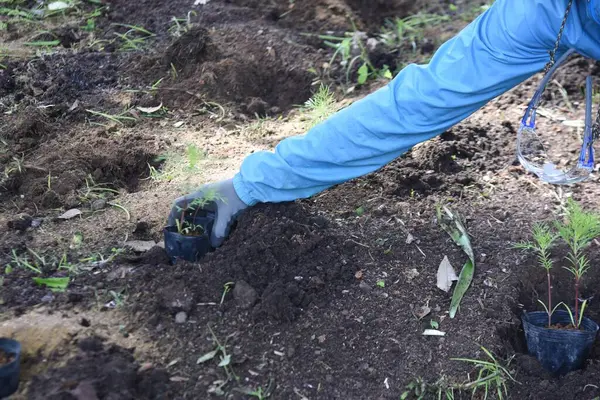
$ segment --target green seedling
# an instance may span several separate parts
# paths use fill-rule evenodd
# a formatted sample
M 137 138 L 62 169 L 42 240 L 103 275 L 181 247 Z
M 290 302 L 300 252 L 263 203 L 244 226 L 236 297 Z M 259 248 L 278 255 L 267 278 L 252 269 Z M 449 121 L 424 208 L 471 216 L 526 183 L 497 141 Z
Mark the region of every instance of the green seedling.
M 200 225 L 196 225 L 189 221 L 187 217 L 192 216 L 191 220 L 194 221 L 198 214 L 205 206 L 211 202 L 218 200 L 224 201 L 224 198 L 214 190 L 207 190 L 202 197 L 197 198 L 186 204 L 182 207 L 177 206 L 177 210 L 181 213 L 179 218 L 176 221 L 177 233 L 188 236 L 199 236 L 204 234 L 204 228 Z
M 66 253 L 63 253 L 63 255 L 60 260 L 59 260 L 57 269 L 60 271 L 61 270 L 66 270 L 69 274 L 70 275 L 75 275 L 79 273 L 80 271 L 77 265 L 69 262 Z
M 186 151 L 188 162 L 188 168 L 191 170 L 197 169 L 196 168 L 200 160 L 202 160 L 205 156 L 202 150 L 197 147 L 197 146 L 193 144 L 189 144 Z
M 526 242 L 518 243 L 515 247 L 525 250 L 532 250 L 537 254 L 540 265 L 546 270 L 548 290 L 548 305 L 539 300 L 548 315 L 548 328 L 552 325 L 552 315 L 559 306 L 564 306 L 569 314 L 573 328 L 579 328 L 587 305 L 588 300 L 583 301 L 580 308 L 580 287 L 581 281 L 590 268 L 590 261 L 585 251 L 589 246 L 600 234 L 600 214 L 584 211 L 581 206 L 570 198 L 566 205 L 566 214 L 564 220 L 557 220 L 550 226 L 546 224 L 537 223 L 532 230 L 533 242 Z M 569 250 L 566 260 L 570 265 L 563 267 L 574 276 L 574 313 L 563 301 L 552 308 L 551 300 L 552 286 L 551 271 L 553 267 L 550 250 L 558 239 L 565 243 Z
M 93 32 L 96 28 L 96 20 L 93 18 L 88 18 L 86 21 L 86 25 L 80 27 L 80 29 L 81 29 L 86 32 Z
M 50 41 L 40 41 L 28 42 L 24 43 L 25 46 L 36 47 L 55 47 L 59 45 L 60 45 L 60 40 L 54 40 Z
M 125 301 L 125 297 L 122 292 L 124 291 L 115 292 L 117 291 L 110 290 L 109 293 L 111 296 L 114 302 L 116 307 L 119 308 L 123 306 Z
M 13 156 L 12 158 L 12 162 L 9 163 L 4 172 L 5 178 L 9 178 L 13 175 L 22 173 L 24 169 L 24 156 L 19 157 Z
M 147 40 L 156 35 L 142 27 L 133 25 L 123 24 L 113 24 L 114 26 L 118 26 L 128 28 L 128 30 L 124 33 L 114 33 L 121 41 L 120 51 L 135 51 L 139 50 L 146 44 Z
M 454 290 L 449 313 L 450 318 L 454 318 L 462 300 L 472 281 L 475 268 L 475 259 L 468 233 L 460 216 L 445 206 L 441 207 L 437 206 L 437 216 L 438 222 L 441 226 L 450 236 L 457 245 L 460 246 L 467 255 L 469 259 L 464 265 L 462 269 L 456 286 Z
M 42 258 L 40 258 L 42 262 L 41 267 L 38 263 L 40 260 L 37 262 L 35 260 L 31 260 L 26 256 L 19 256 L 14 248 L 11 253 L 12 255 L 10 263 L 5 267 L 5 272 L 9 273 L 11 271 L 15 268 L 27 269 L 37 274 L 42 274 L 41 268 L 45 266 L 45 260 Z M 38 257 L 37 253 L 33 252 L 32 250 L 28 249 L 28 251 L 34 254 Z
M 111 188 L 106 184 L 99 183 L 98 185 L 90 174 L 85 179 L 85 188 L 81 189 L 78 196 L 79 200 L 83 203 L 90 202 L 94 200 L 101 199 L 106 199 L 115 195 L 120 194 L 118 190 Z
M 533 228 L 533 242 L 524 242 L 518 243 L 515 247 L 522 250 L 533 250 L 537 255 L 539 264 L 545 269 L 547 277 L 548 297 L 548 301 L 547 305 L 542 301 L 538 299 L 538 301 L 544 308 L 548 315 L 548 326 L 552 325 L 551 321 L 552 315 L 558 306 L 558 304 L 553 310 L 552 305 L 552 294 L 551 271 L 553 267 L 550 250 L 554 244 L 557 238 L 557 236 L 548 225 L 541 223 L 536 223 Z
M 340 37 L 328 35 L 318 35 L 318 38 L 322 40 L 325 45 L 335 50 L 330 61 L 332 66 L 339 57 L 340 59 L 339 64 L 345 66 L 346 72 L 346 81 L 350 83 L 350 76 L 356 65 L 360 65 L 357 71 L 357 85 L 363 85 L 370 78 L 383 78 L 390 79 L 394 76 L 386 65 L 381 69 L 377 69 L 372 63 L 369 57 L 369 53 L 362 38 L 353 22 L 353 32 L 346 32 L 344 36 Z M 357 45 L 359 52 L 357 56 L 352 56 L 353 45 Z
M 271 396 L 272 389 L 272 385 L 273 381 L 269 379 L 269 384 L 266 388 L 260 387 L 256 389 L 242 388 L 235 388 L 234 390 L 246 395 L 257 399 L 258 400 L 265 400 Z
M 116 257 L 124 252 L 124 250 L 120 248 L 112 248 L 110 255 L 106 257 L 100 253 L 93 254 L 87 257 L 77 260 L 81 263 L 105 264 L 113 261 Z
M 383 280 L 378 280 L 380 281 L 376 281 L 378 282 L 376 283 L 378 287 L 384 288 L 385 286 L 385 281 Z
M 222 305 L 227 294 L 235 284 L 235 282 L 228 282 L 224 284 L 224 288 L 222 294 L 220 304 Z
M 193 27 L 193 23 L 191 21 L 191 17 L 197 15 L 196 11 L 189 11 L 185 18 L 179 18 L 173 17 L 171 18 L 172 24 L 168 30 L 169 34 L 175 37 L 180 37 L 187 32 Z
M 131 216 L 129 212 L 125 207 L 118 203 L 114 201 L 113 201 L 106 203 L 109 204 L 111 206 L 119 209 L 125 213 L 126 220 L 129 221 L 131 220 Z
M 506 383 L 510 380 L 516 382 L 507 368 L 503 366 L 500 362 L 496 360 L 492 353 L 482 346 L 481 348 L 487 356 L 489 360 L 480 360 L 464 358 L 453 358 L 452 360 L 465 362 L 473 364 L 478 371 L 477 379 L 458 386 L 459 390 L 472 390 L 473 397 L 478 390 L 483 390 L 484 394 L 484 400 L 488 399 L 491 392 L 495 392 L 497 396 L 498 400 L 503 400 L 508 394 Z M 509 365 L 511 360 L 509 360 L 507 366 Z
M 86 109 L 87 112 L 93 115 L 100 116 L 120 125 L 124 125 L 122 121 L 136 121 L 136 118 L 124 115 L 128 112 L 125 112 L 119 115 L 113 115 L 92 110 Z
M 172 63 L 170 63 L 170 68 L 171 76 L 172 80 L 176 80 L 178 77 L 178 72 L 174 64 Z
M 412 398 L 419 400 L 425 400 L 428 390 L 427 383 L 423 380 L 421 378 L 417 378 L 406 386 L 405 390 L 400 396 L 400 400 L 406 400 Z
M 309 129 L 323 122 L 337 111 L 335 105 L 335 97 L 328 86 L 321 84 L 317 92 L 308 100 L 306 102 L 304 106 L 304 110 L 307 114 L 309 122 Z
M 574 278 L 574 289 L 575 293 L 574 306 L 575 310 L 574 319 L 569 307 L 565 306 L 571 316 L 571 322 L 574 327 L 579 328 L 581 323 L 583 314 L 588 300 L 583 301 L 580 312 L 579 307 L 579 298 L 580 284 L 583 277 L 590 267 L 590 261 L 585 251 L 596 237 L 600 236 L 600 215 L 590 212 L 584 211 L 581 206 L 571 199 L 567 202 L 565 222 L 556 221 L 555 226 L 561 239 L 567 244 L 569 251 L 566 259 L 571 265 L 564 268 L 570 272 Z
M 211 327 L 208 324 L 208 329 L 209 329 L 216 347 L 215 349 L 199 357 L 196 364 L 201 364 L 212 360 L 216 357 L 219 356 L 220 361 L 218 366 L 223 368 L 227 374 L 228 378 L 237 378 L 232 368 L 231 363 L 231 354 L 227 353 L 226 342 L 221 344 Z
M 392 49 L 398 49 L 408 45 L 416 52 L 417 42 L 422 40 L 424 36 L 424 29 L 427 27 L 434 27 L 450 20 L 450 17 L 440 15 L 423 13 L 420 13 L 403 18 L 397 18 L 392 21 L 387 21 L 382 29 L 381 38 L 387 46 Z

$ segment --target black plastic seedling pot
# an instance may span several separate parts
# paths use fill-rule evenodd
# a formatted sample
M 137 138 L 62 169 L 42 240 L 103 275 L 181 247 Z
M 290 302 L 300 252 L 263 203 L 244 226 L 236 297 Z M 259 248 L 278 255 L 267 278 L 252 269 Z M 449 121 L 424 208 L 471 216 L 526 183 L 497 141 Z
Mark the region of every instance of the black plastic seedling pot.
M 182 259 L 187 261 L 194 262 L 199 260 L 207 253 L 212 250 L 210 242 L 210 235 L 214 221 L 214 214 L 209 214 L 205 216 L 198 216 L 194 218 L 189 218 L 188 221 L 193 221 L 193 225 L 201 225 L 204 231 L 202 235 L 194 236 L 190 236 L 179 234 L 176 226 L 168 226 L 164 228 L 164 237 L 165 249 L 168 256 L 173 264 Z
M 584 317 L 578 330 L 572 329 L 550 329 L 546 327 L 548 323 L 548 313 L 541 311 L 525 313 L 522 318 L 529 354 L 536 357 L 545 369 L 556 376 L 564 375 L 582 367 L 590 352 L 596 338 L 599 327 L 597 323 L 588 318 Z M 571 321 L 568 312 L 559 309 L 552 314 L 552 325 L 560 324 L 564 326 L 569 325 Z
M 13 360 L 0 366 L 0 399 L 8 397 L 17 391 L 19 384 L 20 368 L 21 346 L 19 342 L 8 338 L 0 338 L 0 351 Z

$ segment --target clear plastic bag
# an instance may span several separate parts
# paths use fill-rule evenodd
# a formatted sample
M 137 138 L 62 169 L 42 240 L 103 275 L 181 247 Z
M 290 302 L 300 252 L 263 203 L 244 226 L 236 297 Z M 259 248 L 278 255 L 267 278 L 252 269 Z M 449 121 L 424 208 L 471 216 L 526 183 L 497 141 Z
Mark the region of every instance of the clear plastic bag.
M 553 184 L 570 184 L 580 182 L 588 179 L 594 167 L 594 151 L 593 147 L 594 133 L 592 121 L 592 81 L 590 76 L 586 78 L 586 106 L 585 127 L 582 146 L 577 160 L 571 167 L 560 168 L 559 163 L 554 161 L 549 155 L 537 130 L 536 117 L 537 110 L 543 93 L 548 83 L 558 68 L 575 50 L 570 50 L 563 55 L 548 71 L 534 95 L 522 119 L 517 135 L 517 155 L 520 163 L 526 170 L 535 174 L 543 181 Z

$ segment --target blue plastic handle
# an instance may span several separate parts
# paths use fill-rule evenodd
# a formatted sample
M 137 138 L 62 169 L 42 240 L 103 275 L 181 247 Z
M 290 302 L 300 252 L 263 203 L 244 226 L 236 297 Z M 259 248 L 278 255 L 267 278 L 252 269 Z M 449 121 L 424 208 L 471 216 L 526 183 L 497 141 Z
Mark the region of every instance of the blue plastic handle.
M 570 49 L 560 57 L 549 70 L 547 74 L 543 78 L 539 86 L 531 100 L 521 122 L 522 126 L 530 128 L 534 128 L 535 126 L 536 111 L 539 104 L 541 100 L 542 95 L 548 83 L 556 71 L 563 62 L 570 56 L 575 53 L 575 49 Z

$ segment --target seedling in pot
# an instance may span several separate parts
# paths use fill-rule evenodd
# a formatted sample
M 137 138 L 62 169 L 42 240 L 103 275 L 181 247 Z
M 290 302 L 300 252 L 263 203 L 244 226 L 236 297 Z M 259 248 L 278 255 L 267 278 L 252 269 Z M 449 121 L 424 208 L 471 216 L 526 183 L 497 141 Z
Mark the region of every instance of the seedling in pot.
M 184 203 L 182 206 L 177 206 L 180 213 L 173 226 L 167 226 L 164 231 L 165 243 L 165 248 L 173 264 L 178 259 L 184 259 L 193 263 L 210 251 L 211 247 L 209 236 L 214 220 L 214 212 L 207 210 L 207 205 L 221 197 L 214 189 L 205 193 L 200 197 Z
M 7 398 L 17 391 L 19 386 L 21 348 L 21 344 L 17 341 L 6 338 L 0 338 L 0 398 Z
M 537 254 L 540 265 L 545 269 L 547 276 L 548 302 L 546 305 L 540 298 L 538 301 L 544 308 L 548 315 L 548 326 L 552 325 L 551 318 L 553 313 L 560 305 L 559 303 L 553 310 L 552 305 L 552 289 L 551 276 L 550 272 L 553 266 L 553 262 L 550 256 L 550 250 L 557 238 L 556 234 L 552 232 L 550 227 L 546 224 L 542 223 L 538 223 L 534 225 L 532 232 L 533 242 L 523 242 L 519 243 L 514 247 L 524 250 L 533 250 Z
M 204 196 L 193 200 L 183 207 L 178 207 L 178 211 L 182 213 L 176 221 L 177 232 L 182 235 L 187 236 L 201 236 L 206 232 L 202 225 L 193 223 L 198 218 L 198 213 L 211 201 L 215 200 L 217 198 L 216 193 L 208 193 Z
M 558 307 L 564 306 L 570 315 L 571 325 L 566 327 L 570 329 L 574 328 L 579 329 L 588 300 L 584 300 L 580 309 L 580 285 L 583 277 L 590 267 L 590 262 L 584 251 L 596 237 L 600 236 L 600 215 L 585 211 L 574 200 L 568 200 L 565 221 L 554 221 L 555 232 L 549 224 L 539 223 L 535 224 L 532 231 L 533 242 L 520 242 L 516 247 L 525 250 L 533 250 L 537 253 L 539 263 L 546 271 L 547 276 L 548 302 L 547 306 L 543 301 L 538 300 L 548 315 L 548 327 L 560 328 L 560 326 L 552 326 L 552 316 Z M 552 308 L 552 284 L 551 271 L 553 267 L 550 250 L 558 239 L 562 239 L 568 246 L 569 252 L 566 259 L 570 265 L 563 267 L 574 275 L 574 315 L 568 306 L 562 302 Z
M 563 375 L 571 371 L 581 368 L 591 349 L 596 338 L 599 328 L 597 323 L 583 316 L 588 302 L 584 300 L 580 306 L 580 287 L 582 279 L 590 267 L 590 261 L 585 251 L 594 239 L 600 235 L 600 215 L 585 211 L 574 200 L 568 200 L 565 218 L 554 222 L 552 226 L 540 224 L 535 225 L 533 231 L 533 243 L 527 242 L 518 244 L 517 248 L 534 250 L 537 254 L 539 263 L 546 271 L 548 286 L 548 305 L 538 300 L 544 306 L 545 312 L 538 311 L 523 313 L 523 324 L 529 353 L 535 356 L 548 371 L 557 375 Z M 552 309 L 552 282 L 551 271 L 553 266 L 550 250 L 554 242 L 559 239 L 570 249 L 566 258 L 568 265 L 563 267 L 572 273 L 574 280 L 574 311 L 562 301 Z M 566 311 L 556 309 L 563 305 Z
M 564 305 L 570 315 L 572 327 L 579 329 L 581 324 L 583 314 L 587 304 L 587 300 L 584 300 L 581 306 L 581 310 L 579 309 L 580 295 L 580 284 L 583 277 L 590 267 L 590 261 L 588 257 L 584 252 L 595 238 L 600 236 L 600 216 L 594 213 L 584 211 L 575 201 L 569 200 L 567 207 L 567 222 L 555 222 L 555 224 L 558 234 L 569 247 L 569 253 L 566 258 L 571 265 L 565 268 L 573 274 L 574 278 L 574 306 L 575 312 L 574 317 L 568 306 Z

